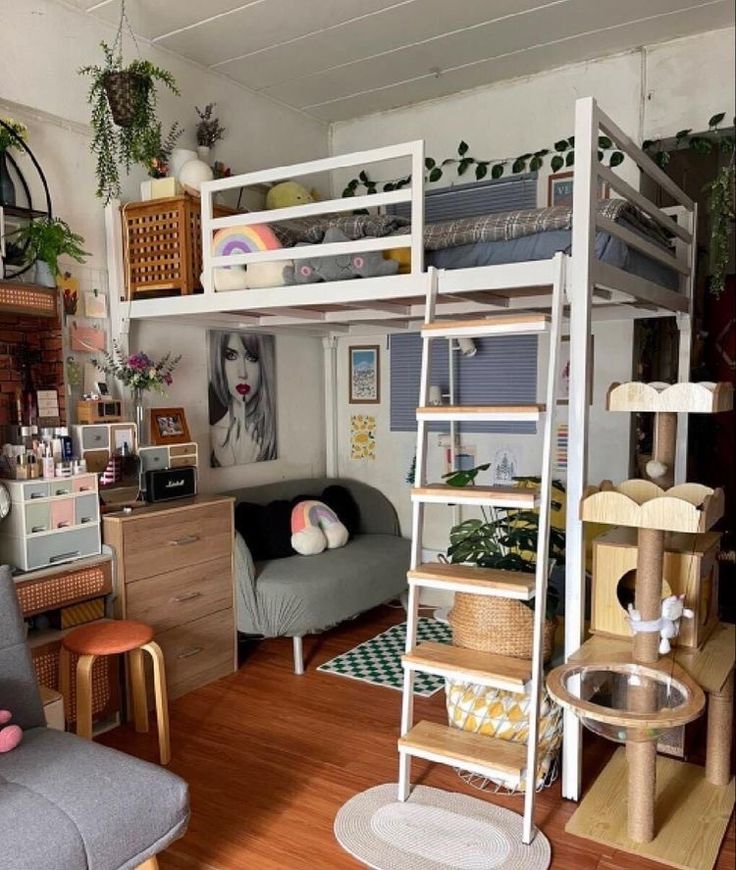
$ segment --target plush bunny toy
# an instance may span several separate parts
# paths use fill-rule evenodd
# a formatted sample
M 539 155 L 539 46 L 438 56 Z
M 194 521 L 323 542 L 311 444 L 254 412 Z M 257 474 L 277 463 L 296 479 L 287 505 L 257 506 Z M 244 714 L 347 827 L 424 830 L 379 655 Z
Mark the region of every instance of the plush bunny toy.
M 628 609 L 629 615 L 628 619 L 633 633 L 658 631 L 660 635 L 659 653 L 666 656 L 671 650 L 670 640 L 679 634 L 679 622 L 681 618 L 693 618 L 695 614 L 693 610 L 684 607 L 684 595 L 671 595 L 661 600 L 661 615 L 657 620 L 643 621 L 639 612 L 630 605 Z
M 21 742 L 23 735 L 22 729 L 17 725 L 7 724 L 11 722 L 12 714 L 6 710 L 0 710 L 0 753 L 8 752 L 16 747 Z

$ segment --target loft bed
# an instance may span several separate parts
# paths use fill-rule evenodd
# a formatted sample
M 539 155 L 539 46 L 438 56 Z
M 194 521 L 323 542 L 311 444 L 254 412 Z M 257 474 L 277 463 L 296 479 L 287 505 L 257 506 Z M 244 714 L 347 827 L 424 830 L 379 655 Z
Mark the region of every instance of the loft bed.
M 679 380 L 689 380 L 690 338 L 695 252 L 696 205 L 589 97 L 576 101 L 573 205 L 567 242 L 541 259 L 468 266 L 456 258 L 457 269 L 427 266 L 431 256 L 425 249 L 424 149 L 421 140 L 206 182 L 202 187 L 203 292 L 197 295 L 136 300 L 121 305 L 118 311 L 124 333 L 127 321 L 164 320 L 168 325 L 195 324 L 200 327 L 298 331 L 331 336 L 380 328 L 387 331 L 418 328 L 423 318 L 429 282 L 436 282 L 437 317 L 442 319 L 484 314 L 538 312 L 550 307 L 553 287 L 563 287 L 569 326 L 571 379 L 568 412 L 568 505 L 579 505 L 587 482 L 588 412 L 587 385 L 592 364 L 589 339 L 592 320 L 664 316 L 676 317 L 679 330 Z M 358 172 L 368 165 L 399 160 L 410 163 L 411 183 L 399 190 L 305 204 L 282 209 L 213 217 L 213 202 L 217 193 L 328 172 Z M 348 214 L 360 209 L 385 211 L 401 204 L 410 206 L 410 226 L 388 235 L 222 256 L 212 254 L 212 237 L 217 230 Z M 391 250 L 404 248 L 410 252 L 410 272 L 391 276 L 219 292 L 214 289 L 214 270 L 226 266 L 307 260 L 316 257 Z M 585 601 L 585 569 L 583 525 L 573 509 L 567 516 L 565 657 L 570 657 L 582 644 Z M 636 167 L 658 184 L 678 205 L 662 210 L 598 159 L 598 135 L 608 136 L 627 157 L 622 169 Z M 575 715 L 565 712 L 562 795 L 577 801 L 580 789 L 581 727 Z M 616 222 L 597 202 L 600 181 L 671 240 L 669 247 L 623 222 Z M 326 393 L 334 398 L 326 407 L 328 476 L 336 476 L 335 341 L 327 341 L 325 365 Z M 108 207 L 107 234 L 111 286 L 123 286 L 120 213 Z M 600 257 L 602 233 L 628 255 L 632 253 L 648 265 L 642 274 Z M 684 482 L 687 417 L 679 414 L 676 482 Z

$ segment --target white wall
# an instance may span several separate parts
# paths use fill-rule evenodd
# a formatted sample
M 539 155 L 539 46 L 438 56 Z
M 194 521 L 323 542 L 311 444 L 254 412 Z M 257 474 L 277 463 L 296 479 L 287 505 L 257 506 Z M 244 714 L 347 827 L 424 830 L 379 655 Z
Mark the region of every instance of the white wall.
M 55 212 L 85 237 L 91 266 L 106 268 L 103 205 L 95 196 L 96 183 L 93 157 L 90 153 L 89 109 L 86 100 L 89 81 L 76 74 L 80 66 L 101 61 L 100 40 L 113 41 L 115 30 L 86 15 L 51 0 L 0 0 L 2 47 L 0 51 L 0 112 L 25 121 L 29 127 L 29 142 L 48 177 Z M 170 394 L 151 404 L 184 406 L 193 436 L 197 438 L 203 458 L 202 490 L 218 490 L 275 479 L 324 473 L 323 372 L 321 341 L 313 338 L 277 337 L 279 436 L 280 460 L 228 470 L 206 468 L 209 449 L 207 428 L 206 333 L 204 329 L 149 323 L 131 332 L 131 344 L 157 357 L 168 350 L 184 355 Z M 272 101 L 184 59 L 139 41 L 142 55 L 173 72 L 183 96 L 161 93 L 160 114 L 165 127 L 177 118 L 186 129 L 181 145 L 194 145 L 195 106 L 217 101 L 217 111 L 227 130 L 226 139 L 216 147 L 215 156 L 239 172 L 324 156 L 327 150 L 327 128 L 322 123 Z M 124 183 L 124 199 L 139 199 L 139 183 L 146 173 L 137 167 Z M 113 296 L 123 288 L 109 288 Z
M 470 144 L 470 154 L 485 158 L 501 158 L 539 149 L 573 133 L 575 99 L 593 94 L 604 111 L 635 139 L 670 135 L 686 126 L 701 129 L 713 113 L 725 110 L 729 119 L 734 113 L 734 28 L 707 33 L 608 58 L 567 67 L 423 103 L 334 124 L 331 130 L 331 152 L 337 154 L 414 139 L 425 139 L 427 154 L 439 159 L 454 155 L 461 138 Z M 613 415 L 604 410 L 605 391 L 612 381 L 631 377 L 633 322 L 607 322 L 594 325 L 595 382 L 590 435 L 590 481 L 627 476 L 630 421 L 628 415 Z M 347 385 L 343 379 L 339 386 L 339 472 L 374 483 L 390 496 L 400 515 L 404 532 L 408 535 L 410 518 L 409 485 L 404 481 L 415 449 L 415 434 L 389 432 L 389 357 L 384 350 L 382 361 L 382 403 L 377 410 L 377 460 L 351 461 L 349 450 L 349 418 L 351 413 L 374 413 L 371 406 L 351 406 L 346 403 Z M 477 446 L 478 462 L 491 460 L 499 447 L 507 445 L 516 450 L 522 474 L 537 474 L 539 469 L 540 436 L 467 435 L 463 442 Z M 428 512 L 427 545 L 444 549 L 447 545 L 448 514 L 435 509 Z M 435 480 L 444 470 L 436 434 L 431 437 L 430 476 Z M 339 377 L 346 378 L 348 339 L 340 339 Z M 547 185 L 546 172 L 540 173 L 538 204 L 546 205 Z M 546 346 L 540 343 L 540 391 L 546 370 Z M 622 168 L 630 180 L 638 181 L 630 160 Z M 348 177 L 344 174 L 334 182 L 338 194 Z M 436 184 L 442 187 L 459 179 L 447 176 Z

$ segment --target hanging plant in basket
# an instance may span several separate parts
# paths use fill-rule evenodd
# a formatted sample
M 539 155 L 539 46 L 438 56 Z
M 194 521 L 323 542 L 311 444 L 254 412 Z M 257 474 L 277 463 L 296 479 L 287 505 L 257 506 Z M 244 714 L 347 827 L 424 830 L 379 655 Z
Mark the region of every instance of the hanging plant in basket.
M 91 123 L 93 130 L 91 149 L 97 158 L 96 172 L 98 183 L 97 194 L 107 203 L 120 195 L 120 165 L 128 172 L 133 164 L 146 160 L 149 155 L 151 137 L 161 128 L 156 116 L 157 98 L 157 84 L 163 84 L 178 96 L 179 92 L 173 74 L 145 60 L 137 59 L 124 67 L 120 40 L 111 47 L 102 41 L 104 64 L 81 67 L 79 73 L 92 78 L 88 99 L 92 107 Z

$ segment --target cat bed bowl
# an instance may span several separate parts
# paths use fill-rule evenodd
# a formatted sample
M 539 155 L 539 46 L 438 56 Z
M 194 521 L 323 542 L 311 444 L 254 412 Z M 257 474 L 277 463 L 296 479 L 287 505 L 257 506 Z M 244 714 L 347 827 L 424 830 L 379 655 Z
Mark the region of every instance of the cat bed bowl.
M 608 392 L 607 405 L 608 411 L 643 412 L 718 413 L 733 409 L 733 387 L 730 383 L 698 382 L 683 382 L 672 384 L 657 382 L 613 383 Z
M 665 490 L 653 482 L 641 479 L 630 479 L 616 485 L 606 479 L 597 487 L 588 488 L 581 503 L 580 517 L 583 521 L 684 533 L 701 533 L 707 531 L 724 513 L 724 495 L 722 489 L 714 489 L 697 483 L 683 483 Z
M 680 667 L 664 659 L 661 667 L 644 665 L 631 662 L 589 663 L 570 662 L 553 670 L 546 681 L 549 694 L 562 706 L 574 712 L 588 729 L 617 743 L 658 741 L 668 731 L 692 721 L 699 716 L 705 705 L 705 694 Z

